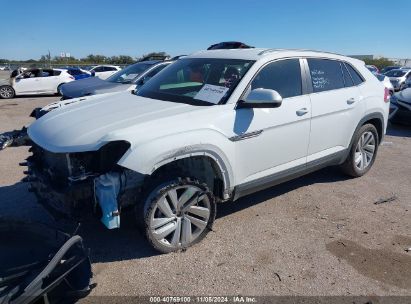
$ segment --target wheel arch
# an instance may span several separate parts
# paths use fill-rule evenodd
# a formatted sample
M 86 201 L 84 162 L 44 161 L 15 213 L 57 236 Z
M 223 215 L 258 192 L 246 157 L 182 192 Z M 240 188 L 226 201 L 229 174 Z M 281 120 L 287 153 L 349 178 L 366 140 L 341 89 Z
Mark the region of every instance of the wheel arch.
M 383 114 L 378 112 L 374 112 L 374 113 L 367 114 L 359 123 L 356 129 L 354 134 L 364 125 L 369 123 L 373 125 L 374 125 L 377 130 L 378 134 L 378 145 L 382 142 L 384 135 L 385 126 L 384 122 L 384 118 Z
M 129 150 L 117 164 L 148 176 L 153 176 L 165 173 L 175 172 L 180 174 L 184 173 L 188 177 L 194 177 L 207 184 L 213 192 L 215 196 L 223 200 L 230 198 L 234 178 L 232 168 L 229 159 L 224 152 L 214 145 L 206 144 L 198 144 L 175 149 L 165 152 L 164 150 L 160 155 L 152 156 L 143 160 L 137 156 L 142 154 L 149 155 L 153 153 L 154 149 L 146 149 L 138 151 Z M 211 182 L 210 177 L 205 175 L 212 173 L 214 182 Z

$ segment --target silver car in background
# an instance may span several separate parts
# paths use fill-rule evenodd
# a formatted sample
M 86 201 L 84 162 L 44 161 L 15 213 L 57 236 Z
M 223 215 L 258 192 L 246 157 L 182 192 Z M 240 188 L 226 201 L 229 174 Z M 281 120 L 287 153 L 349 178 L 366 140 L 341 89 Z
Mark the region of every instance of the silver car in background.
M 393 86 L 395 91 L 399 91 L 405 88 L 406 88 L 406 80 L 409 80 L 411 76 L 411 69 L 393 69 L 395 70 L 391 70 L 384 74 L 389 78 Z

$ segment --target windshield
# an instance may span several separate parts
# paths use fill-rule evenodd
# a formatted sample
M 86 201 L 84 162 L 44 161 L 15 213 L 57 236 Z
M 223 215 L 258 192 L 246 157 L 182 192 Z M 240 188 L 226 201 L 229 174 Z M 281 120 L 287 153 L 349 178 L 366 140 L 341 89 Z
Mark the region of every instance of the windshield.
M 392 70 L 388 72 L 385 75 L 389 77 L 401 77 L 405 75 L 407 71 L 401 70 Z
M 162 72 L 158 74 L 145 84 L 137 93 L 138 96 L 174 102 L 188 103 L 194 105 L 203 105 L 222 104 L 228 99 L 232 92 L 245 74 L 254 62 L 250 60 L 226 59 L 194 58 L 186 58 L 177 61 Z
M 141 62 L 142 63 L 137 63 L 129 66 L 117 72 L 108 78 L 106 80 L 113 83 L 121 83 L 125 84 L 128 83 L 132 83 L 141 73 L 145 71 L 156 63 L 157 62 L 153 63 Z

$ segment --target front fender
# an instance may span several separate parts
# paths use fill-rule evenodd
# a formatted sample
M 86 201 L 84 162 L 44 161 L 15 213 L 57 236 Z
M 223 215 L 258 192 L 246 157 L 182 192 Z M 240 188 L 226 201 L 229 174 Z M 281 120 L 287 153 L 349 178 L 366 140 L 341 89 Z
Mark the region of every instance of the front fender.
M 232 189 L 234 180 L 231 160 L 235 159 L 233 143 L 228 140 L 225 136 L 214 130 L 197 130 L 194 132 L 187 132 L 158 138 L 144 143 L 133 145 L 117 163 L 121 166 L 146 175 L 150 175 L 158 168 L 166 164 L 179 159 L 195 156 L 206 156 L 212 158 L 219 167 L 223 177 L 225 190 Z

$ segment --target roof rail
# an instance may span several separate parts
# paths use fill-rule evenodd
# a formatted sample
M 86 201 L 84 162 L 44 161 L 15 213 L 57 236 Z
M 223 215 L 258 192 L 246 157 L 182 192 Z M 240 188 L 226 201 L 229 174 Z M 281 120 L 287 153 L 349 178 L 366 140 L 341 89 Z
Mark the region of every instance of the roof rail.
M 346 56 L 338 53 L 323 51 L 308 49 L 285 49 L 277 48 L 275 49 L 267 49 L 262 51 L 257 55 L 264 55 L 272 52 L 283 51 L 304 51 L 320 53 L 324 53 L 343 56 Z

